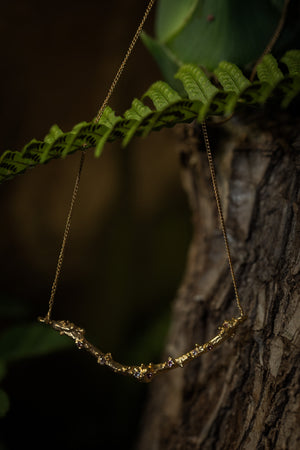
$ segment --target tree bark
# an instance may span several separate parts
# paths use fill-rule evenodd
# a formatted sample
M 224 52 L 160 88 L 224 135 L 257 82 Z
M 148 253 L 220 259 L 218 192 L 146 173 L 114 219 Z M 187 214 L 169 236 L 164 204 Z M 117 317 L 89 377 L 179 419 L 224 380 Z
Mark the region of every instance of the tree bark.
M 282 112 L 272 116 L 261 113 L 245 118 L 236 118 L 224 127 L 209 129 L 228 234 L 241 300 L 247 316 L 234 338 L 182 369 L 178 369 L 154 380 L 150 388 L 138 446 L 139 450 L 214 449 L 288 449 L 295 450 L 300 448 L 300 392 L 299 388 L 300 304 L 300 264 L 299 245 L 300 241 L 299 178 L 300 163 L 299 150 L 300 144 L 299 119 Z M 176 356 L 189 350 L 197 343 L 204 343 L 217 333 L 217 328 L 225 320 L 238 315 L 222 236 L 219 225 L 206 156 L 199 125 L 183 127 L 181 132 L 180 153 L 183 183 L 191 207 L 194 233 L 190 247 L 184 279 L 174 302 L 172 324 L 165 351 L 166 355 Z

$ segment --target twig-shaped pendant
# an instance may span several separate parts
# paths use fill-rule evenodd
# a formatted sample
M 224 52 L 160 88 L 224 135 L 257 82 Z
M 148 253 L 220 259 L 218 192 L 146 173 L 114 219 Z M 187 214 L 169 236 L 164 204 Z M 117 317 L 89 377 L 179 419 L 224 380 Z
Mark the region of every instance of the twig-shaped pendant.
M 188 363 L 197 358 L 204 353 L 210 352 L 226 340 L 234 335 L 238 326 L 245 320 L 246 316 L 244 315 L 229 320 L 225 320 L 222 325 L 218 328 L 218 334 L 203 345 L 196 344 L 190 351 L 176 358 L 169 357 L 168 360 L 162 363 L 154 364 L 153 363 L 137 365 L 124 365 L 113 360 L 111 353 L 105 353 L 100 350 L 89 342 L 85 337 L 85 330 L 68 321 L 60 320 L 57 321 L 46 318 L 38 318 L 39 321 L 51 326 L 54 330 L 58 331 L 61 335 L 66 335 L 73 339 L 79 349 L 84 349 L 95 357 L 100 365 L 106 366 L 111 369 L 116 373 L 122 374 L 133 377 L 138 380 L 144 382 L 150 382 L 157 375 L 179 367 L 183 367 Z

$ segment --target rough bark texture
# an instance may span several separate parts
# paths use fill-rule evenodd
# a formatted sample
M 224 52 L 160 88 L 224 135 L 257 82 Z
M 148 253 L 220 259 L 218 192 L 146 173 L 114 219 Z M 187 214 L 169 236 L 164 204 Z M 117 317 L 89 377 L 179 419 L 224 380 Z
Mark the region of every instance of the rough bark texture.
M 248 317 L 233 339 L 188 366 L 154 380 L 150 390 L 138 446 L 138 450 L 213 449 L 286 449 L 295 450 L 300 448 L 299 332 L 300 326 L 300 258 L 299 251 L 300 235 L 299 130 L 299 120 L 281 112 L 276 118 L 258 117 L 236 119 L 220 131 L 213 127 L 209 131 L 216 162 L 219 184 L 232 254 L 242 302 Z M 238 313 L 234 303 L 234 295 L 211 187 L 208 166 L 198 125 L 183 128 L 180 149 L 184 185 L 193 213 L 194 234 L 189 253 L 185 276 L 174 304 L 172 325 L 165 353 L 175 356 L 188 350 L 196 343 L 203 343 L 216 334 L 217 326 Z

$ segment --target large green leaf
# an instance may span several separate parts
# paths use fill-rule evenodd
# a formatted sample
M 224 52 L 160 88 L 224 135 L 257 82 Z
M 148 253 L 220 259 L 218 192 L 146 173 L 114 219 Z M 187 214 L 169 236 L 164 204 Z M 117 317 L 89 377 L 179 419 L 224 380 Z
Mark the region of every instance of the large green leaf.
M 283 0 L 254 0 L 246 3 L 239 0 L 200 0 L 196 3 L 189 0 L 159 0 L 155 39 L 148 48 L 156 60 L 167 82 L 171 85 L 176 68 L 172 69 L 170 62 L 180 61 L 185 64 L 197 64 L 213 71 L 221 61 L 226 60 L 243 67 L 254 63 L 263 52 L 275 30 L 280 19 L 283 6 Z M 278 41 L 276 47 L 283 53 L 282 49 L 299 46 L 300 37 L 299 28 L 299 20 L 292 15 L 288 15 L 285 28 Z M 162 51 L 167 57 L 167 63 L 162 56 Z M 293 8 L 292 1 L 288 7 Z M 168 63 L 168 70 L 165 69 Z
M 238 0 L 213 0 L 200 2 L 190 21 L 180 34 L 170 41 L 168 45 L 171 51 L 186 63 L 197 63 L 211 69 L 215 69 L 221 60 L 226 60 L 241 66 L 257 59 L 260 55 L 273 32 L 279 18 L 278 12 L 271 6 L 269 1 L 261 0 L 253 0 L 246 4 Z
M 167 46 L 152 38 L 144 32 L 140 35 L 145 45 L 156 61 L 160 69 L 165 80 L 173 87 L 178 90 L 181 88 L 180 84 L 174 79 L 174 75 L 177 71 L 179 67 L 183 64 L 177 56 L 171 52 L 171 51 Z
M 158 40 L 162 43 L 166 42 L 176 35 L 187 24 L 191 17 L 196 7 L 200 0 L 165 0 L 158 3 L 156 19 L 156 27 L 155 29 Z

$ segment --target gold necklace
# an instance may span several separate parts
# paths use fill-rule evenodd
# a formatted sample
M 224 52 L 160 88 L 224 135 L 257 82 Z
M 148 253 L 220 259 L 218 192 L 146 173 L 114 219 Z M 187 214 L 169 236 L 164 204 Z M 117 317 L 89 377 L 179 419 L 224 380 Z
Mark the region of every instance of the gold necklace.
M 117 373 L 131 376 L 140 381 L 149 382 L 157 375 L 178 367 L 182 367 L 191 361 L 197 358 L 204 353 L 209 352 L 221 344 L 235 333 L 236 329 L 246 318 L 240 300 L 233 267 L 222 208 L 216 178 L 214 164 L 205 121 L 203 122 L 202 129 L 214 193 L 228 261 L 234 289 L 237 309 L 239 310 L 239 315 L 223 322 L 223 323 L 218 329 L 217 335 L 204 344 L 201 345 L 197 344 L 188 352 L 176 358 L 169 357 L 165 362 L 155 364 L 151 363 L 136 365 L 126 365 L 116 362 L 112 357 L 111 353 L 104 353 L 89 342 L 85 337 L 85 330 L 68 321 L 62 320 L 53 320 L 51 317 L 58 282 L 64 257 L 65 247 L 69 234 L 73 209 L 78 191 L 80 179 L 85 157 L 84 147 L 81 155 L 79 167 L 75 182 L 59 255 L 54 279 L 51 290 L 48 310 L 46 316 L 38 319 L 41 322 L 51 326 L 54 330 L 58 331 L 61 335 L 66 335 L 73 339 L 79 349 L 84 349 L 94 356 L 99 364 L 108 367 Z M 105 99 L 96 117 L 95 122 L 98 123 L 123 71 L 129 57 L 143 28 L 145 22 L 156 0 L 150 0 L 140 24 L 135 34 L 113 81 Z

